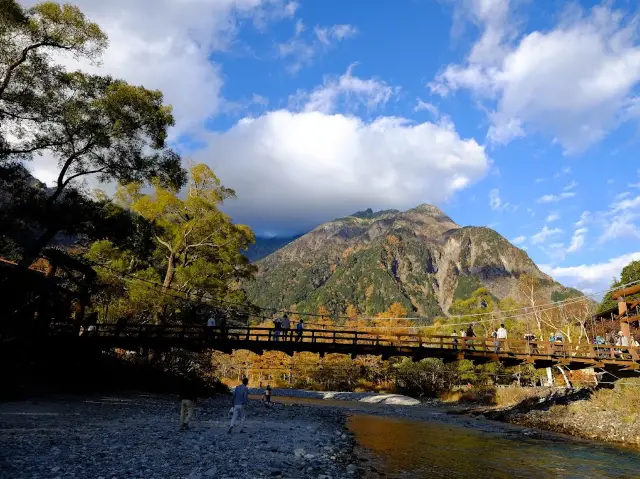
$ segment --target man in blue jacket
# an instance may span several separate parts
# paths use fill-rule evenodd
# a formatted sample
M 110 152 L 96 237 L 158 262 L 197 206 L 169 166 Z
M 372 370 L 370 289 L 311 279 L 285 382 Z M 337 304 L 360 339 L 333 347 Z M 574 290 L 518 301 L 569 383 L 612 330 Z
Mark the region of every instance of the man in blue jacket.
M 237 421 L 238 415 L 240 415 L 240 432 L 244 434 L 244 427 L 246 416 L 244 408 L 248 401 L 248 378 L 244 377 L 242 383 L 235 388 L 232 398 L 233 413 L 228 433 L 230 434 Z

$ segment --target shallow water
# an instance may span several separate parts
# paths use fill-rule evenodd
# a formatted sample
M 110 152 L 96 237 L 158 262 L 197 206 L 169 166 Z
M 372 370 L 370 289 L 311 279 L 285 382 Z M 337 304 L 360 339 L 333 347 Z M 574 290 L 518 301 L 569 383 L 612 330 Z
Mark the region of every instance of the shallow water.
M 360 446 L 371 452 L 378 465 L 377 469 L 385 473 L 386 477 L 409 478 L 564 478 L 613 478 L 640 479 L 640 453 L 634 450 L 613 447 L 594 442 L 541 439 L 529 438 L 518 429 L 490 430 L 427 420 L 414 420 L 375 416 L 366 414 L 355 414 L 350 416 L 348 424 Z

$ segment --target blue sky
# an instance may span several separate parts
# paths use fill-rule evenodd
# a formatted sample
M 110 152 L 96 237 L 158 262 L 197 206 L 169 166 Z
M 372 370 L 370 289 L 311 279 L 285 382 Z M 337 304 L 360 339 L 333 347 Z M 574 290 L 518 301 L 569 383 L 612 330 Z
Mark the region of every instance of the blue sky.
M 248 223 L 260 234 L 290 234 L 305 231 L 321 222 L 369 207 L 407 209 L 423 202 L 437 204 L 460 225 L 489 225 L 527 251 L 534 260 L 559 281 L 590 291 L 603 290 L 626 262 L 640 258 L 640 163 L 637 159 L 640 67 L 637 2 L 630 0 L 569 2 L 552 0 L 381 0 L 377 2 L 290 0 L 159 0 L 152 11 L 144 0 L 103 2 L 80 0 L 76 3 L 108 32 L 111 43 L 101 66 L 81 65 L 163 91 L 178 120 L 171 139 L 186 157 L 211 164 L 225 185 L 236 189 L 239 198 L 225 207 L 235 220 Z M 37 175 L 46 179 L 48 166 L 41 161 L 33 167 Z

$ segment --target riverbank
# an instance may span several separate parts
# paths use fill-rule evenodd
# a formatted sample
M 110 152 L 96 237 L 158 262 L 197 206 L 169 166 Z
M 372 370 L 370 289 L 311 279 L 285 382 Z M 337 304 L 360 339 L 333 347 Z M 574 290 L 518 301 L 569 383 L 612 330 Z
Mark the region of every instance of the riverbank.
M 454 412 L 465 413 L 485 418 L 569 435 L 586 439 L 619 444 L 640 448 L 640 401 L 638 397 L 640 381 L 627 380 L 611 389 L 555 389 L 541 390 L 539 394 L 509 407 L 498 408 L 494 407 L 482 407 L 466 408 Z
M 0 402 L 0 476 L 4 478 L 119 478 L 128 477 L 205 479 L 210 477 L 236 479 L 264 478 L 268 477 L 330 479 L 359 477 L 353 454 L 354 441 L 346 428 L 344 414 L 333 409 L 281 404 L 269 407 L 252 400 L 247 408 L 246 433 L 227 434 L 229 397 L 218 397 L 200 401 L 190 430 L 178 432 L 178 402 L 175 397 L 139 395 L 123 396 L 61 397 L 36 401 Z
M 388 394 L 364 392 L 365 393 L 349 392 L 323 391 L 315 391 L 296 389 L 288 389 L 272 388 L 272 397 L 305 398 L 338 401 L 354 401 L 373 404 L 379 404 L 405 406 L 416 406 L 421 404 L 420 400 L 399 394 Z M 249 388 L 249 394 L 257 396 L 261 396 L 265 393 L 263 388 Z
M 545 433 L 558 433 L 574 437 L 635 447 L 640 447 L 640 402 L 637 398 L 637 389 L 620 385 L 615 388 L 595 391 L 590 388 L 577 389 L 553 388 L 502 388 L 493 394 L 500 404 L 511 399 L 513 404 L 506 406 L 489 406 L 478 403 L 430 401 L 422 403 L 414 398 L 393 394 L 306 391 L 294 389 L 272 389 L 273 400 L 288 403 L 318 401 L 317 405 L 341 408 L 347 414 L 363 412 L 368 414 L 408 419 L 449 421 L 439 416 L 446 415 L 467 416 L 474 419 L 487 419 L 527 427 L 527 437 L 545 437 Z M 261 397 L 263 390 L 255 388 L 249 390 L 256 398 Z

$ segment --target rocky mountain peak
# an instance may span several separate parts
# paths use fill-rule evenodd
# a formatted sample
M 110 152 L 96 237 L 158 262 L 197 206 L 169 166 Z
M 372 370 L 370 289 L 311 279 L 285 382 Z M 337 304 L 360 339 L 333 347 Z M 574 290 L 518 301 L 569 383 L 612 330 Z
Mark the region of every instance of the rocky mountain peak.
M 519 299 L 518 278 L 523 274 L 535 275 L 543 282 L 548 293 L 566 293 L 566 289 L 541 272 L 525 252 L 516 247 L 494 230 L 482 227 L 460 227 L 437 206 L 423 204 L 407 211 L 387 210 L 375 212 L 369 209 L 323 224 L 257 263 L 259 270 L 256 280 L 246 286 L 249 298 L 259 306 L 279 308 L 296 305 L 300 311 L 313 311 L 320 305 L 344 312 L 349 304 L 363 313 L 374 315 L 387 309 L 394 303 L 400 303 L 415 315 L 430 317 L 446 314 L 454 300 L 468 298 L 475 289 L 485 286 L 496 299 L 508 297 Z

